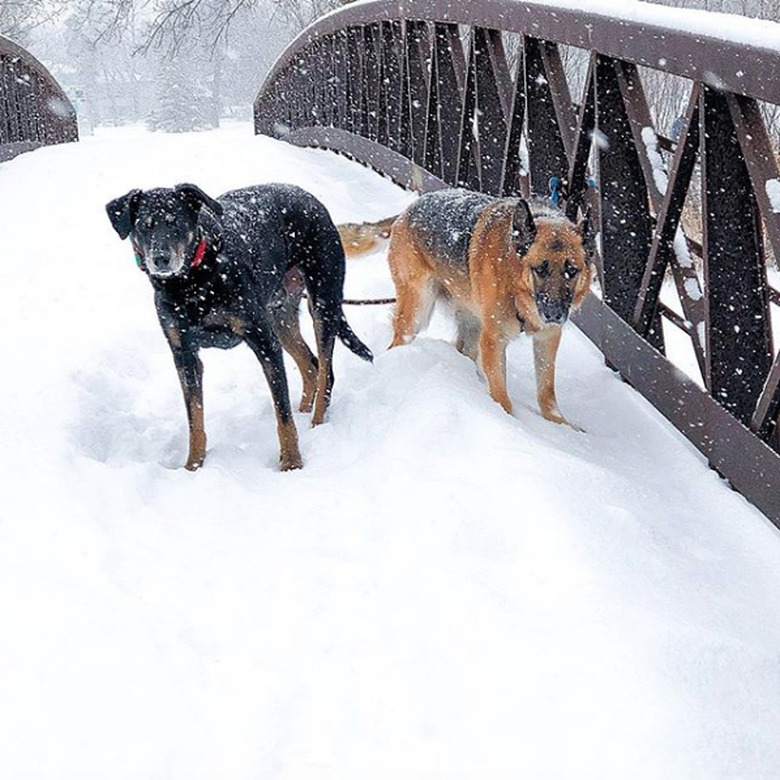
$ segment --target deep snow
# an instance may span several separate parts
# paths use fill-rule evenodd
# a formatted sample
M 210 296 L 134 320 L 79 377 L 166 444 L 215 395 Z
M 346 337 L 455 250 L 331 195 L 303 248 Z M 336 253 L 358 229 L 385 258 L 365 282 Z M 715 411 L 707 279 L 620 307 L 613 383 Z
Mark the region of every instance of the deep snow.
M 334 402 L 328 423 L 313 431 L 298 414 L 305 469 L 284 475 L 275 470 L 277 447 L 268 390 L 248 349 L 205 353 L 208 462 L 198 474 L 185 473 L 186 423 L 173 366 L 156 322 L 150 287 L 105 218 L 103 203 L 129 189 L 193 180 L 214 195 L 231 187 L 273 179 L 299 183 L 324 200 L 337 220 L 375 219 L 397 211 L 412 197 L 360 166 L 326 152 L 294 149 L 238 126 L 208 133 L 166 137 L 132 129 L 105 131 L 76 145 L 40 150 L 0 166 L 0 317 L 3 326 L 0 473 L 0 777 L 89 779 L 308 778 L 774 778 L 780 775 L 780 538 L 760 514 L 726 486 L 667 423 L 602 364 L 599 354 L 573 327 L 564 335 L 559 368 L 559 398 L 564 414 L 588 431 L 584 435 L 543 421 L 536 410 L 529 342 L 520 339 L 509 350 L 509 387 L 518 415 L 512 419 L 490 400 L 474 366 L 453 349 L 445 316 L 412 345 L 388 353 L 390 308 L 349 309 L 348 319 L 378 354 L 373 367 L 338 348 Z M 350 262 L 347 283 L 350 296 L 393 292 L 380 254 Z M 290 366 L 294 396 L 301 385 Z

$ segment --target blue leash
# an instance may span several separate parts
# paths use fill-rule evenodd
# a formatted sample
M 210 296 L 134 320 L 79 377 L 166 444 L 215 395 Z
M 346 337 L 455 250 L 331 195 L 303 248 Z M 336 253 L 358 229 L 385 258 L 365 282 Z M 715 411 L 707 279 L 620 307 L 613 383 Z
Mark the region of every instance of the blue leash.
M 557 176 L 553 176 L 548 180 L 549 200 L 552 206 L 556 208 L 563 208 L 563 202 L 569 197 L 568 181 Z M 586 183 L 588 188 L 592 189 L 596 189 L 596 181 L 591 177 L 586 177 Z

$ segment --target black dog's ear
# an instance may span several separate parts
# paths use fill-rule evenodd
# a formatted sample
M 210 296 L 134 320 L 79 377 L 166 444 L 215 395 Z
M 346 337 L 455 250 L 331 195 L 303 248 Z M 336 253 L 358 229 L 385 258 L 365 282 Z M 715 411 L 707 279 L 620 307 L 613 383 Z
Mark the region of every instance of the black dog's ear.
M 512 232 L 513 242 L 517 252 L 522 258 L 530 249 L 536 237 L 536 228 L 532 214 L 528 204 L 525 200 L 519 199 L 513 213 Z
M 585 209 L 584 215 L 578 223 L 576 229 L 580 236 L 588 261 L 593 262 L 596 252 L 596 236 L 592 226 L 591 211 L 590 204 Z
M 184 183 L 176 186 L 175 191 L 181 195 L 189 205 L 191 205 L 196 212 L 204 205 L 212 211 L 217 216 L 221 216 L 223 212 L 223 207 L 219 202 L 207 195 L 204 191 L 194 184 Z
M 106 206 L 107 213 L 112 225 L 122 240 L 126 239 L 132 230 L 135 223 L 138 207 L 139 200 L 142 193 L 141 189 L 133 189 L 126 194 L 109 202 Z

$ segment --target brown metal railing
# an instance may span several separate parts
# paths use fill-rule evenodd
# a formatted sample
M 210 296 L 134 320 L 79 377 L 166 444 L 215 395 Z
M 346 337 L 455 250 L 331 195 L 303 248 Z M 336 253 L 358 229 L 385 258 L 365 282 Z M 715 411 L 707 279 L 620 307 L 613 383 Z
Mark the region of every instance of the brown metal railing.
M 45 67 L 28 52 L 0 35 L 0 162 L 9 159 L 19 154 L 42 146 L 79 140 L 74 108 L 58 84 Z
M 780 457 L 777 450 L 777 416 L 780 405 L 780 360 L 773 349 L 770 310 L 779 297 L 767 282 L 764 237 L 780 258 L 780 196 L 773 197 L 774 179 L 780 189 L 780 176 L 759 101 L 780 104 L 780 53 L 635 22 L 511 0 L 377 0 L 343 8 L 312 25 L 287 48 L 264 83 L 255 103 L 255 130 L 301 145 L 315 145 L 343 152 L 418 191 L 460 185 L 496 195 L 546 195 L 551 176 L 569 180 L 566 212 L 573 218 L 587 199 L 594 209 L 600 237 L 599 270 L 601 297 L 591 294 L 576 317 L 577 325 L 597 344 L 613 367 L 657 407 L 742 493 L 780 527 Z M 642 81 L 646 67 L 682 78 L 689 93 L 675 143 L 655 135 L 652 98 Z M 681 373 L 665 356 L 664 323 L 687 333 L 705 389 Z M 580 49 L 582 93 L 572 98 L 560 46 Z M 683 207 L 699 187 L 701 236 L 681 236 Z M 661 302 L 664 278 L 678 296 L 682 316 Z M 661 141 L 652 150 L 647 139 Z

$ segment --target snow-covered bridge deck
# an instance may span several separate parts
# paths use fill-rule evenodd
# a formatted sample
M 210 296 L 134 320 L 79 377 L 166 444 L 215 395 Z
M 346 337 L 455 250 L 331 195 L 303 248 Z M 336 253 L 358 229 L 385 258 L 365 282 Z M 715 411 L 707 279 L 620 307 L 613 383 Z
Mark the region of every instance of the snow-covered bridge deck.
M 187 430 L 176 376 L 155 316 L 150 287 L 104 217 L 103 203 L 128 189 L 193 180 L 213 194 L 252 182 L 290 180 L 314 192 L 342 222 L 376 218 L 398 211 L 412 197 L 380 177 L 328 152 L 302 150 L 259 136 L 242 124 L 216 132 L 173 137 L 121 129 L 21 157 L 0 167 L 0 314 L 2 318 L 0 430 L 0 778 L 494 778 L 774 778 L 780 774 L 780 538 L 763 516 L 727 487 L 667 422 L 605 366 L 599 353 L 573 327 L 563 337 L 558 397 L 567 416 L 588 430 L 584 435 L 543 422 L 535 408 L 530 345 L 521 339 L 509 351 L 509 387 L 518 415 L 512 419 L 490 400 L 472 365 L 452 348 L 445 317 L 410 347 L 384 353 L 390 330 L 388 307 L 351 309 L 349 319 L 378 355 L 373 367 L 338 349 L 335 396 L 328 424 L 313 430 L 297 415 L 306 468 L 293 474 L 277 472 L 275 427 L 267 387 L 249 350 L 205 353 L 208 461 L 196 475 L 183 471 Z M 351 296 L 392 292 L 382 256 L 351 262 L 346 287 Z M 293 393 L 300 384 L 291 364 Z

